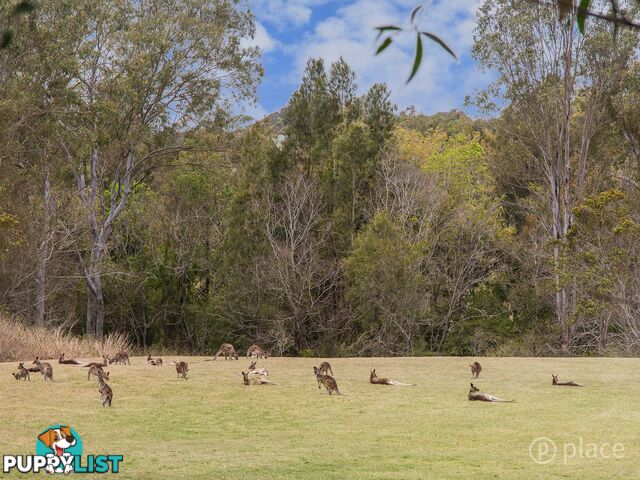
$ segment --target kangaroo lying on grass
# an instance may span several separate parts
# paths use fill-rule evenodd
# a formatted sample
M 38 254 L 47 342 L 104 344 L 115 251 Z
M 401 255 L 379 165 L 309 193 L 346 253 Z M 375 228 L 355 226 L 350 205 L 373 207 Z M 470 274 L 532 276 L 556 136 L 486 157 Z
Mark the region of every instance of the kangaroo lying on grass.
M 110 364 L 114 363 L 117 365 L 121 363 L 124 365 L 130 365 L 130 363 L 129 356 L 127 352 L 119 352 L 112 358 L 108 359 L 109 363 Z
M 39 357 L 36 357 L 36 358 L 33 363 L 33 364 L 38 365 L 37 366 L 44 377 L 44 382 L 48 379 L 52 381 L 53 381 L 53 371 L 52 366 L 48 363 L 44 362 L 40 362 Z
M 478 378 L 482 368 L 481 364 L 478 362 L 476 361 L 472 364 L 470 364 L 471 369 L 471 373 L 472 377 Z
M 163 362 L 161 358 L 152 358 L 151 355 L 148 355 L 147 361 L 146 363 L 153 366 L 162 366 L 163 364 Z
M 316 377 L 318 384 L 318 388 L 321 389 L 321 385 L 324 385 L 329 395 L 331 395 L 334 390 L 338 394 L 336 395 L 341 395 L 338 389 L 337 383 L 333 377 L 329 375 L 323 374 L 322 373 L 321 369 L 314 366 L 314 373 Z M 327 363 L 327 361 L 322 363 Z
M 253 372 L 246 372 L 242 371 L 243 379 L 243 383 L 246 385 L 278 385 L 274 383 L 267 380 L 267 379 L 260 375 L 254 374 L 250 374 Z
M 89 367 L 90 368 L 95 366 L 96 367 L 106 367 L 109 363 L 107 357 L 103 355 L 103 363 L 91 362 L 92 363 L 83 364 L 79 364 L 79 366 L 85 368 Z
M 259 375 L 268 376 L 269 374 L 268 370 L 265 368 L 257 368 L 256 365 L 257 363 L 258 362 L 254 361 L 250 364 L 249 369 L 249 375 Z
M 97 365 L 95 365 L 89 368 L 87 380 L 89 380 L 92 375 L 97 377 L 101 374 L 103 376 L 105 380 L 109 380 L 109 372 L 105 373 L 102 367 Z
M 378 378 L 375 369 L 372 369 L 370 375 L 370 383 L 374 384 L 383 385 L 406 386 L 416 386 L 416 384 L 410 384 L 402 383 L 392 380 L 385 378 Z
M 226 361 L 230 357 L 239 360 L 239 357 L 235 349 L 232 344 L 228 343 L 223 343 L 218 351 L 212 360 L 216 360 L 220 355 L 224 355 Z
M 470 386 L 470 390 L 467 398 L 471 401 L 480 401 L 493 402 L 512 403 L 516 400 L 504 400 L 494 396 L 485 393 L 481 393 L 478 388 L 471 383 Z
M 180 378 L 181 376 L 186 380 L 188 379 L 187 374 L 189 370 L 188 363 L 183 361 L 175 362 L 174 360 L 171 364 L 175 365 L 177 373 L 177 377 Z
M 258 358 L 258 359 L 262 358 L 266 359 L 270 355 L 266 351 L 256 344 L 254 344 L 248 348 L 246 354 L 247 358 L 254 357 Z
M 59 360 L 59 364 L 64 364 L 79 365 L 80 363 L 74 359 L 64 359 L 64 353 L 60 353 Z
M 558 380 L 558 376 L 552 374 L 552 385 L 559 386 L 569 386 L 582 387 L 585 385 L 578 384 L 572 381 L 564 382 L 559 382 Z
M 98 373 L 98 390 L 100 394 L 103 407 L 107 405 L 111 406 L 112 402 L 113 394 L 111 387 L 104 380 L 109 378 L 102 373 Z
M 30 381 L 29 369 L 28 371 L 25 367 L 23 363 L 19 363 L 18 368 L 18 373 L 13 373 L 13 376 L 17 379 L 15 380 L 19 380 L 23 378 Z

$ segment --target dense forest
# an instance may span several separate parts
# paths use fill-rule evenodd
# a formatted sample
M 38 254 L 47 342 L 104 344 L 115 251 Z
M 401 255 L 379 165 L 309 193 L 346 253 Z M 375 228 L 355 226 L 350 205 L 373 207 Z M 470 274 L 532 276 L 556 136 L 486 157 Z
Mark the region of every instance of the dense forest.
M 282 110 L 256 123 L 234 114 L 236 105 L 254 97 L 262 73 L 259 50 L 241 41 L 255 32 L 252 14 L 231 0 L 169 0 L 161 2 L 63 0 L 44 3 L 13 25 L 13 41 L 0 55 L 0 310 L 26 322 L 101 337 L 108 332 L 125 332 L 137 346 L 210 353 L 226 340 L 243 349 L 257 341 L 277 354 L 294 355 L 500 355 L 637 354 L 640 350 L 640 275 L 640 66 L 638 33 L 594 21 L 584 35 L 553 10 L 530 1 L 485 0 L 477 18 L 473 56 L 497 78 L 485 92 L 468 92 L 478 118 L 456 111 L 427 116 L 411 108 L 398 112 L 384 83 L 363 90 L 348 63 L 309 59 L 299 87 Z

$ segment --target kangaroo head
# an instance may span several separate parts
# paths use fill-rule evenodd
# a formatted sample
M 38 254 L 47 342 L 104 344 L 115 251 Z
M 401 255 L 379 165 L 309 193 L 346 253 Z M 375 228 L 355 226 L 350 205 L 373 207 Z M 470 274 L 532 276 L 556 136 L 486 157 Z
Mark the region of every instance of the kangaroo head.
M 33 361 L 33 365 L 34 364 L 38 365 L 40 363 L 39 358 L 40 357 L 35 357 L 37 358 Z
M 314 369 L 314 374 L 318 375 L 320 373 L 320 369 L 315 366 L 313 367 Z
M 107 372 L 103 375 L 102 375 L 105 380 L 109 380 L 109 378 L 110 372 Z
M 473 385 L 473 383 L 471 383 L 470 386 L 470 391 L 473 392 L 478 392 L 479 390 L 478 388 Z
M 249 385 L 250 382 L 249 381 L 248 373 L 242 371 L 243 378 L 243 382 L 245 385 Z
M 249 370 L 254 370 L 256 367 L 257 362 L 256 361 L 252 361 L 254 362 L 251 362 L 251 364 L 249 368 Z
M 553 374 L 552 375 L 552 383 L 555 384 L 558 382 L 558 376 Z
M 19 369 L 23 369 L 24 368 L 24 364 L 25 363 L 21 362 L 18 367 Z

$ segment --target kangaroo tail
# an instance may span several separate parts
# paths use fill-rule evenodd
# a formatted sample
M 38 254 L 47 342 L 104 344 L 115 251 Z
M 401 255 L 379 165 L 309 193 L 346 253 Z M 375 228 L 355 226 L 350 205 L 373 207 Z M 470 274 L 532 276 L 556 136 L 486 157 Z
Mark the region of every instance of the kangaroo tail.
M 390 385 L 399 386 L 416 386 L 416 384 L 411 384 L 403 383 L 392 380 L 390 380 L 389 383 Z

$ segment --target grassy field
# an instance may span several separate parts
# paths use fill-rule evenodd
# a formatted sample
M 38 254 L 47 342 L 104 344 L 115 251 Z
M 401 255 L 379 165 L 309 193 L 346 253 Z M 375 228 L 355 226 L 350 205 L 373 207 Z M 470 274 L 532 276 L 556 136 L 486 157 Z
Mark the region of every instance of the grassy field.
M 243 386 L 240 371 L 248 366 L 248 360 L 205 362 L 204 358 L 190 357 L 190 380 L 177 379 L 173 366 L 145 367 L 143 358 L 132 358 L 132 366 L 111 366 L 114 406 L 102 408 L 94 381 L 86 381 L 86 369 L 60 365 L 53 361 L 55 383 L 45 383 L 41 375 L 33 373 L 31 382 L 16 381 L 11 375 L 18 362 L 0 364 L 0 409 L 3 421 L 0 454 L 33 454 L 37 433 L 53 423 L 70 424 L 82 437 L 86 453 L 123 454 L 122 472 L 112 478 L 149 479 L 498 479 L 634 479 L 640 469 L 638 432 L 640 384 L 637 380 L 640 359 L 484 358 L 482 375 L 475 383 L 485 392 L 517 401 L 513 405 L 467 401 L 470 376 L 467 358 L 367 358 L 330 360 L 343 396 L 328 396 L 324 389 L 319 390 L 311 369 L 318 359 L 272 358 L 257 363 L 268 368 L 277 386 Z M 538 437 L 548 437 L 556 443 L 558 454 L 549 464 L 537 464 L 530 455 L 530 443 Z M 380 376 L 419 385 L 415 387 L 376 386 L 368 383 L 369 370 L 374 366 Z M 551 387 L 551 373 L 586 384 L 585 388 Z M 613 458 L 612 445 L 619 443 L 625 447 L 621 458 Z

